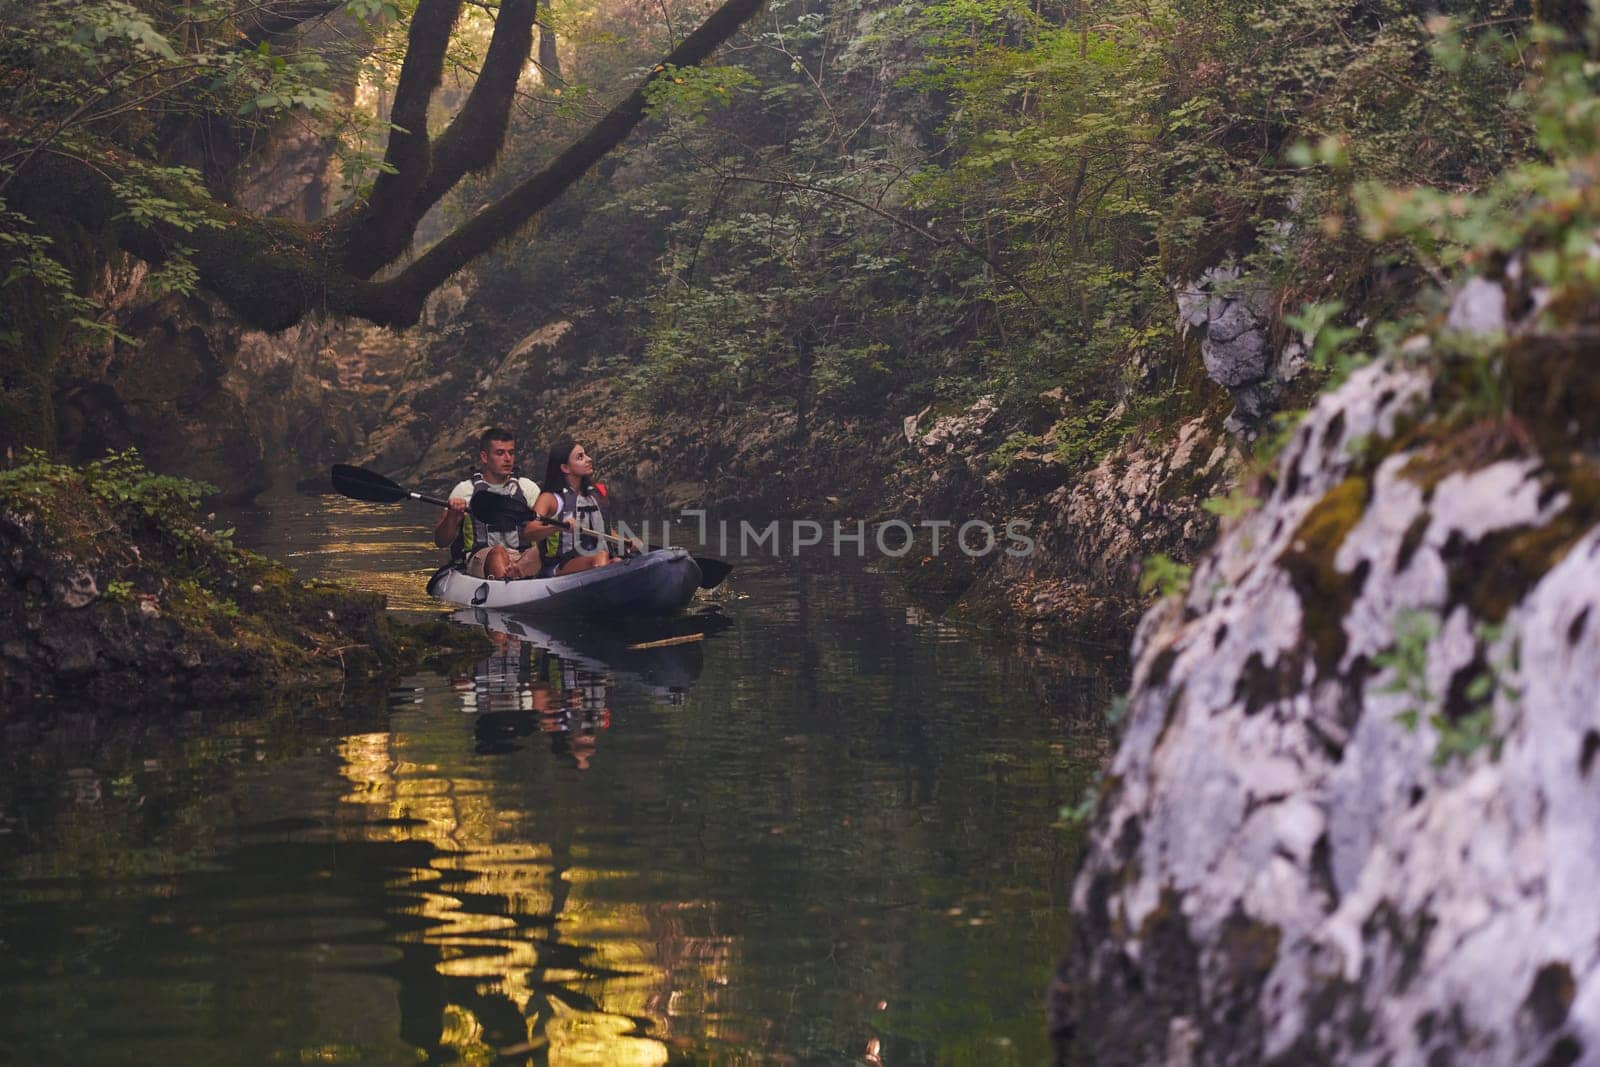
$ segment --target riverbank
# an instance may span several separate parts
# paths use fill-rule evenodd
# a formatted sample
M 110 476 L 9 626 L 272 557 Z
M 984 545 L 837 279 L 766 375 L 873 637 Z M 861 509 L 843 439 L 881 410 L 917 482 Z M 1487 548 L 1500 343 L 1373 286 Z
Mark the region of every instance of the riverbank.
M 8 708 L 35 701 L 75 699 L 106 707 L 140 706 L 175 700 L 241 700 L 273 692 L 382 680 L 426 659 L 477 649 L 480 638 L 456 627 L 408 625 L 389 616 L 383 597 L 324 581 L 303 581 L 282 564 L 232 545 L 231 530 L 207 529 L 197 511 L 207 485 L 149 472 L 134 453 L 119 453 L 77 468 L 35 459 L 0 473 L 0 581 L 14 593 L 0 604 L 0 703 Z

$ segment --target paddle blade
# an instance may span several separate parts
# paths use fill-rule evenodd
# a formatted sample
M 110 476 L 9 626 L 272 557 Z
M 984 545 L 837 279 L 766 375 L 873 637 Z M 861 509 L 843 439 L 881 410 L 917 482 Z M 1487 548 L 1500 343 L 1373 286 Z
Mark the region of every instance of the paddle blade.
M 712 558 L 698 557 L 693 557 L 701 572 L 701 580 L 698 588 L 709 590 L 718 586 L 726 579 L 734 566 L 725 561 Z
M 331 469 L 331 480 L 334 489 L 341 494 L 355 499 L 377 503 L 393 503 L 406 499 L 409 495 L 406 489 L 389 479 L 375 472 L 359 467 L 343 464 L 336 464 Z
M 480 490 L 474 493 L 470 502 L 470 512 L 476 520 L 492 525 L 507 522 L 527 522 L 537 517 L 534 511 L 517 498 L 508 495 Z

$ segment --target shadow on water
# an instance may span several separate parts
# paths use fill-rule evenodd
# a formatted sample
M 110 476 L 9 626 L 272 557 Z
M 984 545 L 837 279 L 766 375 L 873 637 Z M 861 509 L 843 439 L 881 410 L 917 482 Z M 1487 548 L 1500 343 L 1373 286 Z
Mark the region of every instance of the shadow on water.
M 0 1063 L 480 1063 L 857 1062 L 873 1047 L 885 1063 L 1026 1064 L 1047 1058 L 1041 994 L 1065 933 L 1066 891 L 1079 840 L 1059 814 L 1080 800 L 1105 752 L 1100 713 L 1115 687 L 1093 653 L 1049 661 L 998 652 L 908 604 L 870 570 L 784 561 L 744 562 L 717 603 L 643 630 L 459 612 L 457 622 L 489 630 L 496 651 L 455 678 L 419 673 L 376 700 L 332 708 L 285 705 L 260 711 L 178 708 L 161 721 L 108 721 L 88 713 L 5 725 L 0 740 Z M 377 585 L 397 584 L 392 567 L 413 568 L 417 531 L 366 512 L 291 522 L 293 542 L 319 569 Z M 369 528 L 377 549 L 341 553 L 322 539 Z

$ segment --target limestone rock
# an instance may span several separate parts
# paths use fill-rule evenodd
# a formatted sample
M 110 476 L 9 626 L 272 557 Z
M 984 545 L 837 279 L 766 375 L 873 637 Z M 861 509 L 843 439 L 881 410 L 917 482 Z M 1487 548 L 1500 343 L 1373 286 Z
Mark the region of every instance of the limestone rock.
M 916 444 L 918 435 L 918 428 L 921 420 L 931 410 L 931 406 L 924 408 L 914 415 L 904 417 L 902 421 L 902 431 L 906 444 Z
M 549 414 L 554 405 L 540 401 L 542 395 L 567 384 L 580 364 L 579 334 L 570 321 L 558 319 L 529 332 L 500 355 L 475 362 L 457 358 L 441 373 L 415 376 L 397 382 L 384 415 L 372 431 L 363 451 L 367 462 L 402 477 L 444 487 L 458 480 L 476 459 L 478 435 L 489 425 L 503 425 L 523 434 L 533 430 L 532 439 L 523 450 L 525 467 L 541 474 L 537 445 L 551 442 L 566 428 L 551 426 Z M 530 424 L 530 412 L 540 413 Z
M 69 609 L 81 608 L 94 602 L 99 596 L 99 589 L 93 575 L 82 569 L 71 571 L 59 577 L 54 592 L 56 600 Z
M 1305 367 L 1304 345 L 1292 341 L 1279 352 L 1273 342 L 1274 292 L 1263 283 L 1253 283 L 1238 266 L 1227 263 L 1207 269 L 1196 281 L 1175 287 L 1179 334 L 1198 334 L 1200 355 L 1209 378 L 1233 392 L 1236 405 L 1225 429 L 1238 436 L 1249 436 L 1264 417 L 1275 409 L 1279 384 L 1294 379 Z
M 1249 286 L 1242 277 L 1242 271 L 1232 264 L 1209 268 L 1194 284 L 1177 287 L 1180 332 L 1199 330 L 1201 353 L 1209 377 L 1229 389 L 1263 380 L 1270 372 L 1271 356 L 1268 333 L 1271 322 L 1271 294 L 1267 289 Z
M 994 395 L 983 395 L 964 411 L 939 417 L 917 443 L 924 453 L 948 453 L 968 450 L 976 445 L 999 411 Z
M 1483 277 L 1475 277 L 1465 283 L 1452 299 L 1446 322 L 1447 328 L 1481 334 L 1500 333 L 1507 329 L 1506 296 L 1504 289 L 1498 282 Z
M 1269 350 L 1265 322 L 1258 320 L 1248 301 L 1213 297 L 1207 322 L 1207 332 L 1201 343 L 1202 356 L 1209 376 L 1220 385 L 1232 388 L 1260 381 L 1269 371 Z
M 982 576 L 974 592 L 975 599 L 1004 602 L 1011 617 L 1028 619 L 1040 626 L 1055 626 L 1055 620 L 1070 620 L 1070 628 L 1101 627 L 1125 630 L 1133 624 L 1144 601 L 1136 589 L 1145 557 L 1160 553 L 1187 560 L 1201 549 L 1214 531 L 1215 521 L 1201 506 L 1234 475 L 1236 455 L 1201 418 L 1181 424 L 1171 438 L 1131 442 L 1071 481 L 1044 494 L 1036 507 L 1022 510 L 1013 494 L 1005 514 L 1028 519 L 1036 550 L 1024 556 L 1003 556 Z
M 1431 382 L 1420 370 L 1383 362 L 1360 370 L 1310 412 L 1286 448 L 1263 506 L 1229 524 L 1195 571 L 1187 594 L 1154 607 L 1140 623 L 1126 726 L 1073 891 L 1077 938 L 1055 989 L 1057 1021 L 1096 1063 L 1573 1063 L 1600 1057 L 1600 912 L 1590 903 L 1600 878 L 1600 821 L 1593 818 L 1600 730 L 1600 532 L 1576 484 L 1536 455 L 1486 460 L 1418 444 L 1366 459 L 1427 396 Z M 1474 296 L 1473 327 L 1493 329 L 1487 293 Z
M 511 349 L 500 363 L 501 371 L 509 366 L 516 367 L 526 363 L 535 352 L 542 350 L 549 352 L 556 350 L 558 345 L 571 334 L 573 327 L 571 322 L 563 320 L 544 325 L 526 336 Z

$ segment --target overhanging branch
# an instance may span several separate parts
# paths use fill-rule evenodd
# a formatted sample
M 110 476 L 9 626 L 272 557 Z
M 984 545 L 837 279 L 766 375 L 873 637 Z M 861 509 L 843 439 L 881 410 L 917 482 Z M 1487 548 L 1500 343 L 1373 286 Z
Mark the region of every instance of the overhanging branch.
M 480 211 L 432 247 L 397 276 L 372 288 L 365 295 L 375 303 L 355 313 L 385 325 L 410 325 L 416 321 L 428 294 L 474 259 L 511 236 L 625 139 L 644 117 L 648 87 L 668 68 L 699 65 L 758 11 L 764 0 L 727 0 L 649 74 L 634 91 L 553 162 Z
M 683 41 L 632 93 L 549 165 L 479 212 L 390 281 L 375 282 L 348 267 L 346 240 L 359 231 L 359 219 L 343 228 L 324 222 L 313 227 L 290 220 L 262 217 L 182 188 L 163 188 L 163 193 L 183 206 L 210 217 L 213 224 L 192 228 L 166 223 L 136 223 L 121 211 L 113 187 L 123 162 L 115 153 L 104 156 L 101 167 L 85 159 L 52 156 L 51 166 L 37 165 L 26 183 L 39 195 L 71 201 L 86 228 L 113 233 L 119 246 L 157 265 L 179 248 L 193 260 L 201 285 L 218 297 L 253 328 L 281 331 L 313 312 L 360 317 L 376 324 L 401 327 L 415 324 L 429 294 L 448 277 L 515 232 L 621 142 L 644 117 L 646 89 L 668 67 L 686 67 L 702 62 L 760 8 L 762 0 L 726 0 L 693 35 Z M 418 11 L 440 20 L 460 8 L 462 0 L 425 0 Z M 409 85 L 413 99 L 423 95 L 415 76 Z M 504 0 L 506 6 L 533 5 L 534 0 Z
M 412 236 L 411 205 L 427 178 L 430 167 L 430 144 L 427 127 L 427 109 L 442 79 L 447 44 L 462 7 L 462 0 L 420 0 L 409 28 L 408 43 L 390 115 L 391 129 L 385 156 L 386 170 L 378 175 L 367 203 L 339 222 L 335 242 L 345 267 L 358 277 L 366 277 L 405 248 Z M 399 248 L 392 253 L 387 250 L 398 242 Z
M 504 140 L 518 81 L 531 53 L 536 12 L 536 0 L 503 0 L 483 65 L 465 104 L 433 146 L 431 171 L 413 208 L 416 222 L 464 176 L 492 165 Z

